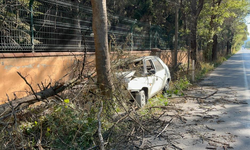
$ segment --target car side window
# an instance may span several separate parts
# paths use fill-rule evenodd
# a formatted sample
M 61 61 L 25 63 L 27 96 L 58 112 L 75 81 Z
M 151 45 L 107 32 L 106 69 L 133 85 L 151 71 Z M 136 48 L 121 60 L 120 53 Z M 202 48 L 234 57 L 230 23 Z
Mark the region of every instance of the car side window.
M 146 62 L 146 69 L 148 73 L 152 73 L 156 71 L 155 70 L 154 66 L 152 62 L 152 60 L 146 60 L 145 64 Z
M 156 70 L 156 71 L 160 71 L 160 70 L 164 69 L 164 68 L 160 62 L 156 59 L 154 59 L 152 60 L 155 66 Z

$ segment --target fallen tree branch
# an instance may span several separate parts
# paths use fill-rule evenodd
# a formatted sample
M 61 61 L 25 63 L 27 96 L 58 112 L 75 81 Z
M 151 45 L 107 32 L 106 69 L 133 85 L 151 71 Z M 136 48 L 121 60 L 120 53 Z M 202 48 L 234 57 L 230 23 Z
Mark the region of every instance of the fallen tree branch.
M 182 148 L 173 143 L 171 143 L 173 142 L 169 139 L 166 140 L 176 149 L 183 150 Z
M 230 144 L 218 141 L 214 140 L 210 138 L 205 138 L 207 137 L 203 138 L 208 141 L 210 141 L 224 145 L 228 147 L 230 147 Z
M 151 131 L 145 127 L 139 122 L 135 119 L 129 115 L 130 120 L 131 119 L 136 123 L 144 130 L 150 133 L 152 133 L 152 131 Z
M 151 106 L 153 107 L 149 107 L 149 109 L 157 108 L 164 109 L 172 110 L 179 111 L 183 111 L 183 110 L 176 107 L 166 106 Z
M 103 137 L 101 131 L 101 115 L 103 107 L 103 101 L 101 101 L 101 104 L 100 109 L 98 113 L 98 136 L 100 141 L 100 145 L 99 146 L 101 150 L 105 150 L 104 146 L 104 142 Z
M 211 128 L 206 125 L 206 128 L 210 130 L 215 131 L 215 129 Z
M 78 83 L 80 83 L 79 78 L 75 78 L 63 84 L 56 85 L 48 89 L 46 89 L 37 93 L 36 93 L 33 95 L 29 95 L 29 96 L 18 99 L 11 101 L 13 107 L 14 107 L 16 111 L 18 107 L 20 108 L 19 110 L 28 106 L 31 104 L 35 104 L 34 103 L 47 98 L 55 95 L 63 91 L 68 87 L 70 87 Z M 2 119 L 10 115 L 12 111 L 13 110 L 9 107 L 9 103 L 4 103 L 6 104 L 0 105 L 0 119 Z
M 184 98 L 195 98 L 206 99 L 214 95 L 218 92 L 218 89 L 216 89 L 216 91 L 209 95 L 204 97 L 200 97 L 192 96 L 187 95 L 186 93 L 175 85 L 174 86 L 178 89 L 185 95 Z
M 36 98 L 37 100 L 38 98 L 34 90 L 30 84 L 29 83 L 24 76 L 21 76 L 23 75 L 19 72 L 17 72 L 18 74 L 25 82 L 30 88 L 32 92 Z
M 144 134 L 144 130 L 142 130 L 142 142 L 140 146 L 140 149 L 143 149 L 145 143 Z
M 109 132 L 105 138 L 104 136 L 104 139 L 108 139 L 109 137 L 112 133 L 114 127 L 120 122 L 126 118 L 130 115 L 130 112 L 127 113 L 127 114 L 114 123 L 110 129 L 109 127 Z
M 206 146 L 206 149 L 210 149 L 215 150 L 218 148 L 214 146 Z
M 142 148 L 137 145 L 135 145 L 136 148 L 141 149 L 151 149 L 157 147 L 162 147 L 167 145 L 169 144 L 160 144 L 160 145 L 146 146 Z
M 206 99 L 214 95 L 219 91 L 217 89 L 216 91 L 209 95 L 204 97 L 199 97 L 186 95 L 185 97 L 191 98 L 195 98 Z
M 171 119 L 166 125 L 162 131 L 155 137 L 155 139 L 161 135 L 167 128 L 169 125 L 173 120 L 173 118 L 171 118 Z

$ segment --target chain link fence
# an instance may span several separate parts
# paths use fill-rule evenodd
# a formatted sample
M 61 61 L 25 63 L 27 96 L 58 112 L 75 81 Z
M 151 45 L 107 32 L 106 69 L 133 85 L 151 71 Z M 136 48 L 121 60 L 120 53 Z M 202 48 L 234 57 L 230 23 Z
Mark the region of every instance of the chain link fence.
M 65 51 L 73 52 L 82 51 L 86 48 L 88 52 L 94 52 L 94 37 L 92 29 L 92 12 L 91 7 L 85 7 L 83 4 L 76 0 L 71 1 L 57 0 L 0 0 L 2 10 L 0 10 L 0 52 L 51 52 L 49 51 L 57 52 Z M 164 35 L 165 32 L 160 27 L 151 25 L 134 20 L 109 14 L 108 15 L 108 30 L 109 46 L 111 51 L 122 50 L 134 51 L 139 50 L 149 50 L 153 47 L 163 49 L 167 49 L 167 35 Z

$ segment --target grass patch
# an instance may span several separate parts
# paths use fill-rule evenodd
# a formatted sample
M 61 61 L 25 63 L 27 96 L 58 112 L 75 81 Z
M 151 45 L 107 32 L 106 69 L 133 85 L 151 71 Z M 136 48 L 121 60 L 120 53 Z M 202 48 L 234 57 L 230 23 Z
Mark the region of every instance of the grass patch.
M 186 90 L 188 87 L 192 85 L 191 83 L 185 75 L 183 78 L 181 78 L 178 80 L 171 82 L 170 87 L 171 88 L 167 91 L 167 95 L 170 97 L 174 96 L 172 95 L 183 96 L 183 92 L 182 91 Z
M 148 106 L 152 107 L 153 106 L 167 106 L 169 102 L 169 101 L 166 94 L 159 94 L 154 97 L 148 100 Z

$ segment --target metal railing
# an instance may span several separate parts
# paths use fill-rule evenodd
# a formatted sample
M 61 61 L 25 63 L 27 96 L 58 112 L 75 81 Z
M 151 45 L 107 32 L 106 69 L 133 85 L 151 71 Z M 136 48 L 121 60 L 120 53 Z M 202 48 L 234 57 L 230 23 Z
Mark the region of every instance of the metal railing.
M 3 9 L 0 12 L 0 52 L 31 52 L 70 51 L 72 52 L 77 51 L 83 51 L 86 47 L 89 52 L 94 52 L 94 42 L 92 28 L 92 11 L 90 7 L 86 7 L 77 1 L 51 0 L 2 0 L 0 5 Z M 158 28 L 134 20 L 116 16 L 109 14 L 108 17 L 109 31 L 108 33 L 110 50 L 113 51 L 121 49 L 126 50 L 148 50 L 152 47 L 157 47 L 162 49 L 166 49 L 166 36 L 157 30 Z

